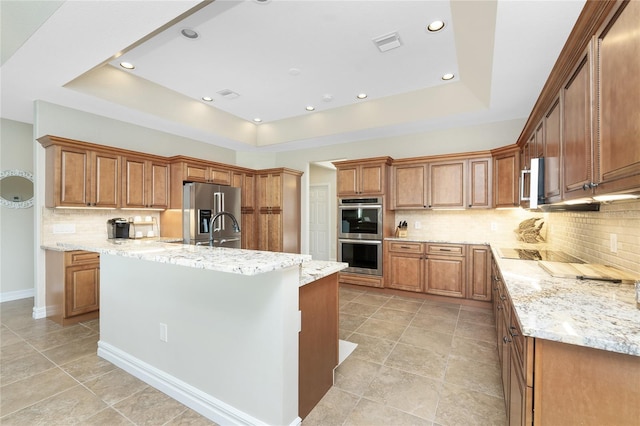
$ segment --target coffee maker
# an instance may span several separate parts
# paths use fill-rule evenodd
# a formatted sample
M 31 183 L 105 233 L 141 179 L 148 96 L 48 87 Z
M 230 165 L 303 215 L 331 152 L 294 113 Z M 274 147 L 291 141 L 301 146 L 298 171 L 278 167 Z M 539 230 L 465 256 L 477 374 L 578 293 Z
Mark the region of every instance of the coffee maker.
M 126 219 L 122 218 L 112 218 L 107 221 L 107 231 L 109 239 L 124 238 L 130 238 L 129 231 L 130 233 L 130 224 Z

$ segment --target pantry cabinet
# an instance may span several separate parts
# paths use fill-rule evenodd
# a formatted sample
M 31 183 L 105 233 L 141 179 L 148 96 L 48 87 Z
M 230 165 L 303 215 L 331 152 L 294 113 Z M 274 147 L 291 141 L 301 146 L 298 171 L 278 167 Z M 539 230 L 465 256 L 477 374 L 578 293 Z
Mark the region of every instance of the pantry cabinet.
M 56 322 L 65 325 L 98 318 L 100 299 L 100 271 L 99 254 L 94 252 L 80 251 L 70 251 L 66 252 L 47 250 L 45 254 L 46 270 L 46 290 L 47 316 Z
M 165 209 L 169 207 L 169 190 L 170 186 L 169 171 L 169 164 L 161 160 L 148 157 L 128 156 L 123 156 L 122 187 L 123 198 L 122 203 L 122 208 L 152 208 Z
M 333 163 L 336 167 L 337 179 L 337 194 L 339 197 L 348 196 L 373 195 L 385 195 L 386 191 L 388 170 L 391 163 L 391 158 L 386 157 L 357 160 L 342 161 Z
M 258 228 L 256 219 L 255 202 L 255 176 L 253 173 L 239 172 L 233 172 L 232 179 L 232 186 L 241 188 L 241 233 L 242 237 L 241 247 L 245 249 L 258 249 Z
M 51 137 L 46 137 L 39 139 L 46 151 L 45 158 L 46 163 L 45 200 L 46 207 L 89 207 L 116 208 L 120 206 L 120 157 L 117 153 L 106 150 L 96 150 L 81 146 L 75 146 L 66 139 Z

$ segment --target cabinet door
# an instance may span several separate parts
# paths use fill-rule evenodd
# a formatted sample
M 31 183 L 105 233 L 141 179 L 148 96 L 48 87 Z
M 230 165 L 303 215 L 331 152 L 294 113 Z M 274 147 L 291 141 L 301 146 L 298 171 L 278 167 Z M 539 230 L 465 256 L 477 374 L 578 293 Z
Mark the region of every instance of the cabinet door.
M 213 183 L 223 185 L 231 185 L 231 171 L 223 169 L 215 168 L 210 168 L 209 170 L 210 182 Z
M 120 188 L 119 184 L 120 168 L 120 160 L 118 155 L 98 152 L 92 153 L 92 165 L 91 202 L 92 206 L 116 208 L 119 206 L 119 198 Z
M 283 252 L 282 243 L 282 234 L 281 213 L 272 211 L 260 211 L 258 215 L 259 217 L 259 231 L 258 235 L 259 239 L 258 244 L 260 250 L 278 252 Z
M 463 160 L 454 162 L 440 163 L 430 163 L 429 168 L 429 207 L 432 208 L 442 207 L 447 208 L 465 208 L 465 194 L 464 187 L 466 162 Z
M 468 266 L 469 274 L 467 294 L 467 298 L 475 300 L 486 301 L 491 301 L 492 296 L 491 281 L 491 254 L 488 246 L 479 245 L 477 246 L 473 245 L 469 247 L 468 256 Z
M 592 122 L 591 118 L 592 104 L 592 89 L 591 78 L 592 74 L 591 45 L 589 45 L 578 65 L 573 72 L 562 90 L 564 102 L 563 115 L 563 136 L 562 140 L 563 164 L 563 196 L 565 200 L 590 196 L 592 191 L 589 185 L 593 182 Z
M 493 169 L 494 179 L 494 203 L 496 208 L 501 207 L 517 207 L 519 204 L 518 179 L 519 169 L 520 164 L 519 159 L 519 152 L 515 149 L 512 153 L 496 156 L 494 159 Z
M 432 256 L 428 256 L 426 263 L 426 293 L 459 298 L 465 298 L 465 290 L 464 286 L 465 280 L 465 261 L 464 257 Z
M 544 184 L 545 202 L 552 203 L 561 201 L 560 164 L 561 124 L 561 104 L 560 97 L 557 97 L 550 108 L 545 115 L 544 160 Z
M 145 160 L 133 158 L 124 158 L 122 186 L 123 200 L 123 207 L 132 208 L 145 208 L 146 206 L 145 192 L 146 180 L 146 167 Z
M 169 187 L 170 183 L 169 176 L 169 165 L 151 162 L 149 166 L 151 170 L 150 174 L 150 180 L 147 187 L 148 196 L 144 198 L 148 200 L 148 207 L 159 208 L 167 208 L 169 205 Z
M 65 318 L 71 317 L 82 314 L 95 311 L 99 309 L 99 264 L 88 264 L 84 265 L 72 266 L 66 268 L 65 277 Z
M 396 166 L 393 169 L 393 209 L 419 209 L 426 208 L 427 204 L 426 186 L 426 180 L 427 164 L 420 164 L 416 165 Z
M 469 171 L 468 194 L 468 208 L 491 208 L 491 195 L 492 181 L 491 166 L 492 162 L 490 158 L 484 159 L 473 159 L 468 162 Z
M 207 182 L 209 178 L 209 170 L 208 166 L 199 165 L 195 164 L 191 164 L 187 163 L 185 166 L 185 174 L 184 180 L 190 181 L 203 182 Z
M 509 396 L 508 415 L 509 425 L 516 426 L 527 425 L 531 425 L 533 421 L 532 417 L 533 413 L 532 405 L 533 401 L 533 395 L 532 388 L 527 386 L 525 381 L 524 374 L 516 360 L 514 352 L 514 345 L 510 349 Z
M 66 147 L 59 147 L 59 155 L 54 166 L 59 168 L 58 178 L 54 190 L 57 194 L 54 198 L 52 206 L 84 207 L 90 205 L 89 175 L 90 171 L 90 153 L 85 150 L 79 150 Z
M 360 192 L 364 194 L 384 194 L 384 180 L 383 165 L 362 165 L 360 172 Z
M 640 15 L 640 1 L 624 2 L 599 34 L 598 39 L 597 53 L 599 121 L 599 185 L 596 190 L 597 195 L 640 188 L 640 33 L 639 29 Z
M 265 208 L 282 208 L 282 176 L 279 174 L 266 174 L 258 176 L 257 196 L 258 204 L 258 208 L 262 209 Z
M 337 192 L 338 196 L 349 196 L 358 194 L 358 180 L 357 182 L 358 166 L 351 166 L 349 167 L 342 167 L 337 169 Z
M 258 235 L 256 227 L 256 216 L 254 212 L 247 213 L 243 212 L 241 215 L 242 219 L 241 238 L 241 247 L 244 249 L 256 250 L 259 248 L 258 243 Z
M 385 284 L 387 287 L 416 292 L 423 292 L 424 288 L 423 284 L 424 280 L 424 264 L 423 245 L 420 243 L 404 243 L 392 241 L 394 242 L 385 243 L 386 255 L 385 278 Z

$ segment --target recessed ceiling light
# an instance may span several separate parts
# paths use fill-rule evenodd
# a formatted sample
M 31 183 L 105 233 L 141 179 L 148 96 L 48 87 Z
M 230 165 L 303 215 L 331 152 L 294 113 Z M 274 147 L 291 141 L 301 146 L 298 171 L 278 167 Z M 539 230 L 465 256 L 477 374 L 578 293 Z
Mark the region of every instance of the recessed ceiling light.
M 357 95 L 357 99 L 363 99 L 367 98 L 368 95 L 365 93 L 361 93 Z
M 446 73 L 448 74 L 444 74 L 441 78 L 446 81 L 449 80 L 453 79 L 456 76 L 452 73 Z
M 185 38 L 192 39 L 196 39 L 199 37 L 199 33 L 192 29 L 188 28 L 182 28 L 180 32 Z
M 135 69 L 135 67 L 132 63 L 126 62 L 121 62 L 120 65 L 121 67 L 126 69 L 131 70 Z
M 310 105 L 308 106 L 306 106 L 306 110 L 309 111 L 314 111 L 315 109 L 315 107 Z
M 205 96 L 201 98 L 203 101 L 208 102 L 212 102 L 213 100 L 213 98 L 208 96 Z
M 437 20 L 432 22 L 427 26 L 427 30 L 430 32 L 436 32 L 441 30 L 445 27 L 445 23 L 443 21 Z
M 262 121 L 262 119 L 257 117 L 252 120 L 257 123 L 263 122 Z

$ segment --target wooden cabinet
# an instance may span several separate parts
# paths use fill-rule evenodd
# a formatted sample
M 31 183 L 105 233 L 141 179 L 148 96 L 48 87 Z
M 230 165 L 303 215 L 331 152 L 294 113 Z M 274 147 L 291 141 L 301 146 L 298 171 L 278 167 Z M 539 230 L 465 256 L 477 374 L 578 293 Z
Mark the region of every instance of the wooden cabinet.
M 563 110 L 562 162 L 563 178 L 563 199 L 568 200 L 592 195 L 594 180 L 593 153 L 592 94 L 592 70 L 593 66 L 592 59 L 592 45 L 590 43 L 562 89 L 562 96 L 564 101 Z
M 225 185 L 231 185 L 231 171 L 225 168 L 202 164 L 196 163 L 185 163 L 184 166 L 185 174 L 184 176 L 186 181 L 204 182 Z
M 429 164 L 429 189 L 428 208 L 462 208 L 466 207 L 465 196 L 466 160 L 454 160 L 456 161 L 438 162 Z
M 467 248 L 467 267 L 468 273 L 466 295 L 468 299 L 483 301 L 492 301 L 491 274 L 491 252 L 489 246 L 485 245 L 469 245 Z
M 640 33 L 639 29 L 640 15 L 640 5 L 638 1 L 620 2 L 597 33 L 596 46 L 597 111 L 596 116 L 599 127 L 596 156 L 599 161 L 596 195 L 600 195 L 618 192 L 640 191 L 640 104 L 637 100 L 640 96 Z
M 169 190 L 170 186 L 169 171 L 169 164 L 161 160 L 145 157 L 123 156 L 122 187 L 123 198 L 122 203 L 122 208 L 154 208 L 165 209 L 169 207 Z
M 405 209 L 420 209 L 427 208 L 428 204 L 427 186 L 428 164 L 425 163 L 421 164 L 394 165 L 392 169 L 392 189 L 391 193 L 392 199 L 392 207 L 394 210 Z
M 257 176 L 258 235 L 258 246 L 260 250 L 296 253 L 300 252 L 301 201 L 300 188 L 300 180 L 302 172 L 281 168 L 260 171 Z
M 544 117 L 545 122 L 544 131 L 544 194 L 546 203 L 555 203 L 561 201 L 562 197 L 561 184 L 561 152 L 560 150 L 562 138 L 562 123 L 561 98 L 559 95 L 554 101 Z
M 492 150 L 493 160 L 493 204 L 495 208 L 517 207 L 520 201 L 519 191 L 520 153 L 516 145 L 499 149 Z
M 387 267 L 383 269 L 385 276 L 385 286 L 391 288 L 402 290 L 417 292 L 424 292 L 424 257 L 425 259 L 423 244 L 418 242 L 407 242 L 389 241 L 385 243 L 385 264 Z
M 87 207 L 118 208 L 120 204 L 120 156 L 114 152 L 98 150 L 73 145 L 69 140 L 47 136 L 40 140 L 46 151 L 46 176 L 45 203 L 46 207 Z
M 97 318 L 99 314 L 100 278 L 99 254 L 94 252 L 80 251 L 63 252 L 47 250 L 45 255 L 46 269 L 46 287 L 47 317 L 63 325 L 71 324 Z
M 492 158 L 469 159 L 468 162 L 467 202 L 466 208 L 492 208 Z
M 425 285 L 425 292 L 429 294 L 459 298 L 464 298 L 466 293 L 466 269 L 465 246 L 456 244 L 426 244 Z
M 242 237 L 241 247 L 245 249 L 258 249 L 258 229 L 256 217 L 255 202 L 255 176 L 253 173 L 241 172 L 233 172 L 232 179 L 232 186 L 241 188 L 241 208 L 242 226 L 241 233 Z
M 385 195 L 386 191 L 388 169 L 391 163 L 391 158 L 386 157 L 355 160 L 336 162 L 334 164 L 337 170 L 337 195 L 340 197 L 344 196 L 365 195 Z

